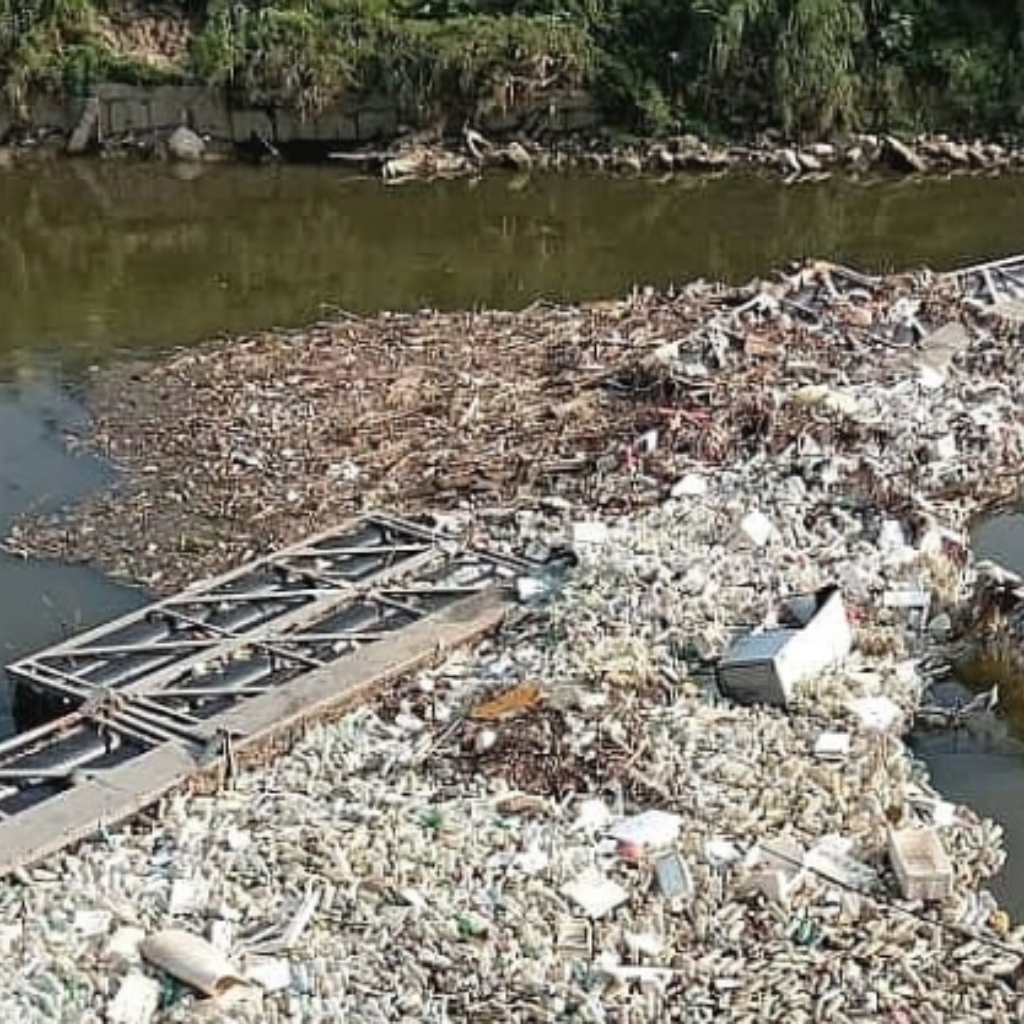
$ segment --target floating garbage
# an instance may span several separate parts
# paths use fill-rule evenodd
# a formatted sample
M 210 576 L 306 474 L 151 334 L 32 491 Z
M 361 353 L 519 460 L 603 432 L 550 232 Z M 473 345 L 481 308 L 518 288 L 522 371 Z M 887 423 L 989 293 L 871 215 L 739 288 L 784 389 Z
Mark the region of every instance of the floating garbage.
M 219 949 L 203 938 L 180 929 L 168 929 L 149 936 L 141 945 L 142 956 L 148 961 L 206 996 L 221 997 L 234 987 L 249 984 L 242 974 Z
M 106 1012 L 106 1024 L 150 1024 L 157 1012 L 161 994 L 160 984 L 156 980 L 139 973 L 130 973 L 124 977 L 115 996 L 108 1006 Z
M 588 917 L 595 918 L 602 917 L 629 899 L 630 892 L 614 881 L 592 869 L 587 871 L 563 887 L 562 892 L 581 908 Z
M 787 279 L 740 293 L 707 285 L 597 308 L 545 308 L 523 314 L 418 315 L 322 324 L 301 337 L 276 335 L 180 353 L 142 372 L 131 411 L 119 404 L 124 378 L 98 380 L 96 431 L 133 481 L 117 499 L 98 499 L 69 522 L 20 536 L 170 587 L 233 560 L 244 549 L 334 520 L 359 502 L 435 507 L 506 552 L 584 553 L 544 592 L 519 582 L 520 600 L 500 630 L 329 722 L 311 722 L 289 751 L 239 766 L 232 788 L 177 793 L 144 818 L 85 840 L 0 887 L 5 976 L 0 998 L 5 1020 L 84 1021 L 138 974 L 138 940 L 174 919 L 178 939 L 144 942 L 149 969 L 167 972 L 166 1024 L 190 1022 L 212 992 L 257 991 L 262 1005 L 231 1007 L 232 1024 L 512 1019 L 537 1024 L 571 1008 L 583 1021 L 876 1020 L 1019 1020 L 1024 934 L 986 890 L 1005 858 L 1001 828 L 935 793 L 902 741 L 926 685 L 916 646 L 935 643 L 925 627 L 960 601 L 973 568 L 960 542 L 972 508 L 1018 466 L 1023 436 L 1016 336 L 963 309 L 954 281 L 927 275 L 878 281 L 816 264 Z M 942 387 L 921 387 L 924 338 L 962 315 L 971 342 L 931 356 Z M 750 636 L 777 646 L 743 662 L 735 648 Z M 360 475 L 324 472 L 351 460 Z
M 888 844 L 889 854 L 904 897 L 916 901 L 941 901 L 949 898 L 953 892 L 953 867 L 935 829 L 926 828 L 890 830 Z
M 684 858 L 676 851 L 668 851 L 657 856 L 652 863 L 656 881 L 660 894 L 670 900 L 684 900 L 692 898 L 694 894 L 694 884 L 691 872 Z
M 822 761 L 842 761 L 849 755 L 851 748 L 851 737 L 849 733 L 841 732 L 825 732 L 816 739 L 814 747 L 814 755 Z
M 745 702 L 754 701 L 785 706 L 791 701 L 797 683 L 824 670 L 842 660 L 850 651 L 853 638 L 842 597 L 837 588 L 828 588 L 811 599 L 790 599 L 785 609 L 795 623 L 793 627 L 773 629 L 752 633 L 737 640 L 729 649 L 718 665 L 718 680 L 723 692 L 734 699 Z

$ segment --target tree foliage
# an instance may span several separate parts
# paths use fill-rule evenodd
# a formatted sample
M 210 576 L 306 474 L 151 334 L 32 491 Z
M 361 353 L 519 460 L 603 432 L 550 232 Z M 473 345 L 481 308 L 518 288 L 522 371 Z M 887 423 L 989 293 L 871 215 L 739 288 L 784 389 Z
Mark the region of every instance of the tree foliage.
M 195 28 L 190 51 L 174 74 L 226 87 L 250 102 L 314 111 L 342 97 L 382 91 L 417 116 L 434 116 L 440 111 L 470 117 L 484 108 L 555 88 L 583 86 L 597 91 L 623 127 L 648 132 L 714 127 L 728 134 L 774 126 L 792 135 L 819 135 L 856 128 L 942 128 L 977 132 L 1020 127 L 1024 106 L 1024 0 L 163 0 L 187 10 Z M 120 55 L 103 28 L 103 13 L 124 0 L 0 0 L 0 83 L 10 104 L 21 105 L 32 89 L 83 90 L 104 77 L 139 82 L 155 73 Z

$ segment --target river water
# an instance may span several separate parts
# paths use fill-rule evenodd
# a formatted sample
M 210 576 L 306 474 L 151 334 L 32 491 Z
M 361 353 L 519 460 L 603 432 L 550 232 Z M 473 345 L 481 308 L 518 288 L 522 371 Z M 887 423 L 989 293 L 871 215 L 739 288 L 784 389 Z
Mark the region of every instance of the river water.
M 62 438 L 82 420 L 74 389 L 88 365 L 101 360 L 147 357 L 218 334 L 300 324 L 332 308 L 364 311 L 423 307 L 520 307 L 539 298 L 572 300 L 617 296 L 635 285 L 658 285 L 700 277 L 740 282 L 809 256 L 834 259 L 876 272 L 927 265 L 940 269 L 1024 251 L 1024 179 L 976 178 L 800 184 L 737 177 L 699 181 L 655 181 L 581 177 L 495 178 L 389 188 L 379 182 L 343 176 L 330 168 L 169 167 L 70 162 L 0 173 L 0 528 L 28 509 L 56 507 L 110 479 L 105 466 L 66 451 Z M 143 603 L 146 596 L 82 568 L 0 558 L 0 653 L 4 662 Z M 1024 757 L 1010 739 L 990 732 L 918 737 L 916 744 L 944 793 L 1000 820 L 1007 828 L 1012 861 L 994 888 L 1015 916 L 1024 918 Z M 1010 527 L 1001 541 L 991 530 L 981 539 L 998 554 L 1024 536 Z M 10 728 L 5 694 L 0 697 L 0 731 Z

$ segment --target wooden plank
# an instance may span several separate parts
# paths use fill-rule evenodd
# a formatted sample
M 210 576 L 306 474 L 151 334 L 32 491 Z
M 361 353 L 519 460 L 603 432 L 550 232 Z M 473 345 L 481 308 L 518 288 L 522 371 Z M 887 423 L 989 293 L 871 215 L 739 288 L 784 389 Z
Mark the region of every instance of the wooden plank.
M 165 744 L 118 767 L 98 772 L 89 780 L 38 805 L 0 822 L 0 876 L 55 853 L 71 844 L 87 838 L 101 828 L 112 825 L 153 802 L 170 789 L 184 781 L 196 771 L 196 761 L 184 748 L 176 744 Z
M 280 728 L 286 728 L 331 709 L 353 704 L 366 696 L 380 685 L 410 672 L 439 652 L 464 644 L 498 625 L 511 605 L 508 596 L 494 589 L 467 598 L 396 633 L 393 643 L 378 643 L 361 649 L 333 664 L 296 678 L 285 685 L 243 703 L 212 721 L 213 729 L 225 729 L 240 737 L 239 747 L 259 742 Z

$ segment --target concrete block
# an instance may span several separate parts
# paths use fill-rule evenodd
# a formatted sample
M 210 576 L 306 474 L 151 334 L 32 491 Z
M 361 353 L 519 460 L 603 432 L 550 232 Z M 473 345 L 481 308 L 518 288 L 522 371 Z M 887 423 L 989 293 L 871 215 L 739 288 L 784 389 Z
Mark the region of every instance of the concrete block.
M 138 132 L 149 132 L 153 127 L 151 111 L 148 101 L 137 98 L 107 100 L 103 105 L 103 115 L 101 121 L 103 134 L 115 136 Z
M 357 142 L 368 142 L 392 137 L 397 133 L 398 123 L 398 111 L 393 107 L 373 107 L 360 108 L 356 114 L 357 136 Z
M 602 110 L 594 101 L 587 105 L 577 105 L 561 108 L 561 124 L 562 130 L 568 133 L 595 130 L 603 123 L 604 117 Z
M 232 126 L 231 113 L 223 93 L 205 90 L 193 99 L 189 108 L 192 126 L 199 134 L 220 140 L 229 140 L 232 136 Z
M 357 121 L 355 116 L 347 111 L 343 113 L 339 113 L 335 121 L 335 137 L 339 142 L 351 144 L 357 142 L 359 138 Z
M 231 139 L 236 142 L 243 142 L 248 140 L 253 132 L 263 138 L 274 140 L 274 126 L 270 118 L 263 112 L 250 109 L 232 109 L 230 113 Z

